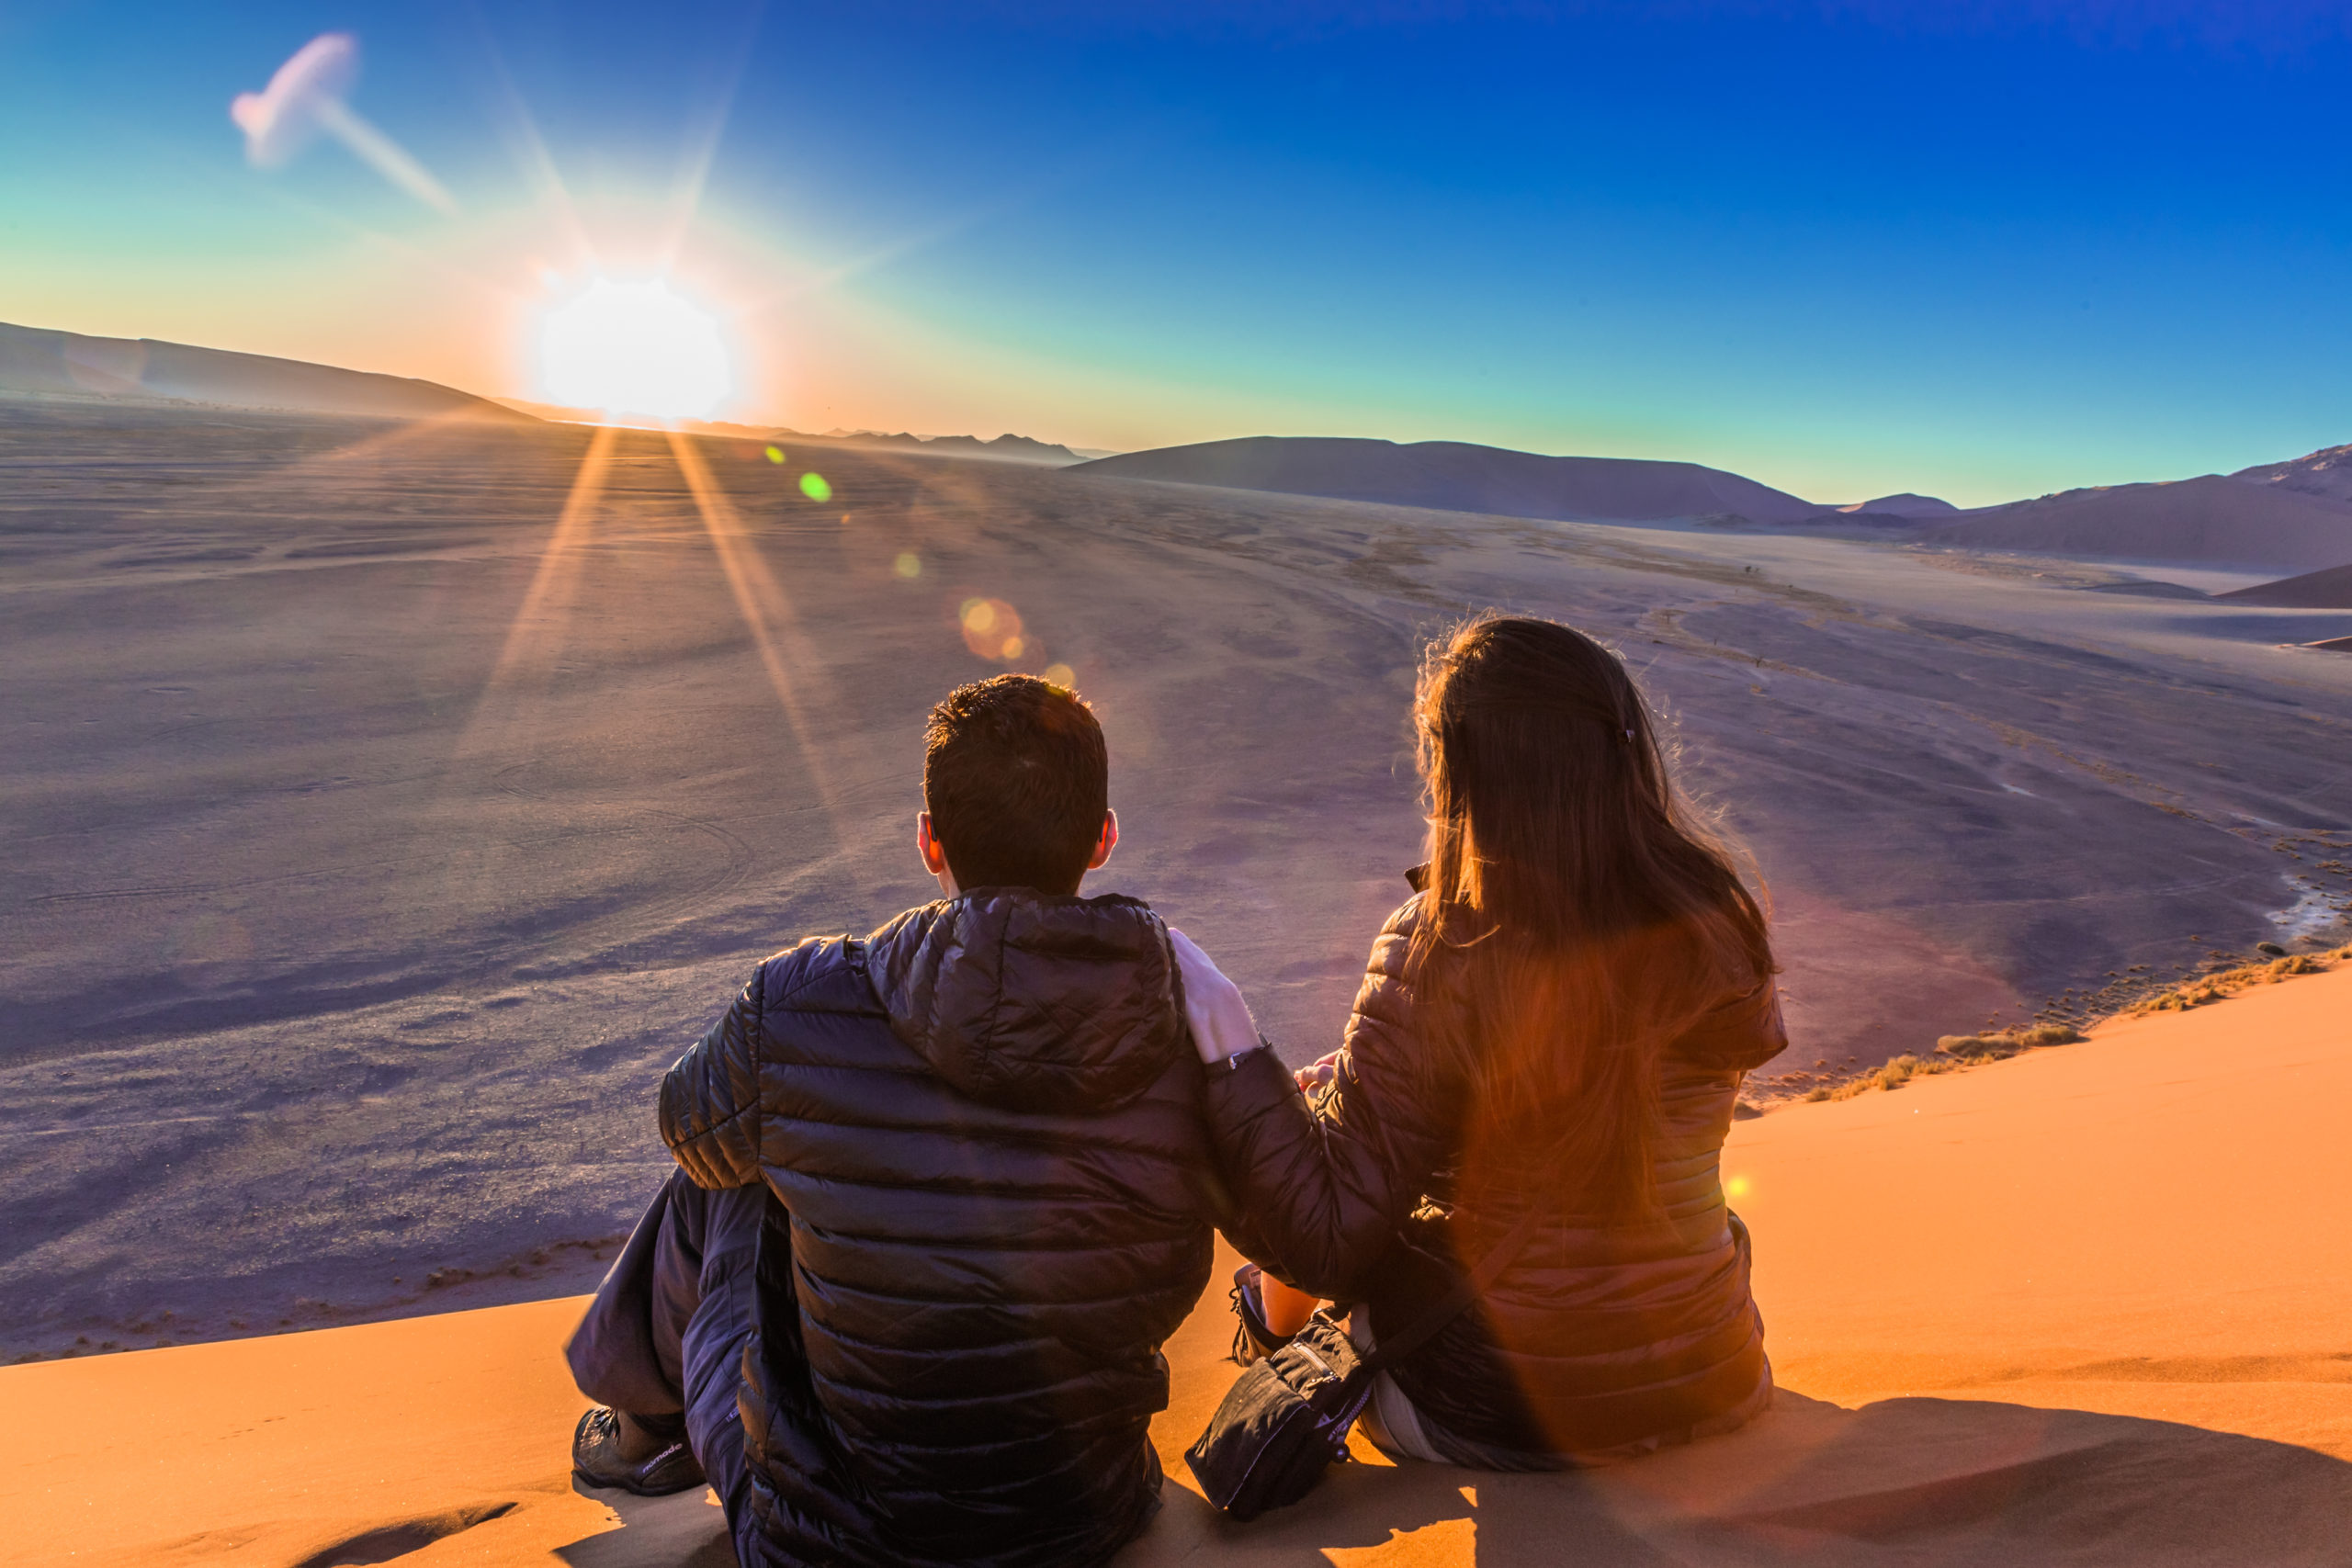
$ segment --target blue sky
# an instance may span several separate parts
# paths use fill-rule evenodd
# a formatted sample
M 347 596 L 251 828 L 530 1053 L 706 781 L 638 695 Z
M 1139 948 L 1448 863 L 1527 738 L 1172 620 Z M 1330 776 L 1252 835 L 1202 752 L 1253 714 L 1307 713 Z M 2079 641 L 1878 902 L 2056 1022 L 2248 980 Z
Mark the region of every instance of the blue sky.
M 663 269 L 725 319 L 739 357 L 734 418 L 1051 438 L 1119 449 L 1261 432 L 1466 439 L 1552 452 L 1691 457 L 1829 501 L 1914 488 L 1975 503 L 2064 487 L 2221 470 L 2352 440 L 2352 204 L 2343 194 L 2352 152 L 2352 10 L 2322 5 L 1120 6 L 950 6 L 62 5 L 17 2 L 0 13 L 0 321 L 211 344 L 431 377 L 493 394 L 533 396 L 532 321 L 562 280 Z M 226 103 L 327 29 L 356 36 L 364 67 L 351 103 L 456 193 L 456 217 L 431 210 L 324 141 L 277 171 L 249 168 Z

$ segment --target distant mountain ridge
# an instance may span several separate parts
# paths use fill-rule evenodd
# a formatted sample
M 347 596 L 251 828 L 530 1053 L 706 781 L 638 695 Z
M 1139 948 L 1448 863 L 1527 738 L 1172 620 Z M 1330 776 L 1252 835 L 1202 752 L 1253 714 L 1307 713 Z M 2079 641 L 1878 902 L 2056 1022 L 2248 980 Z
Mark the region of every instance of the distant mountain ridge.
M 970 456 L 1045 465 L 1070 465 L 1082 460 L 1080 455 L 1066 446 L 1009 433 L 988 440 L 969 435 L 923 436 L 910 434 L 842 430 L 816 434 L 780 426 L 704 420 L 683 419 L 662 423 L 663 427 L 725 438 L 811 443 L 912 450 L 929 455 Z M 601 423 L 603 415 L 596 411 L 502 397 L 492 400 L 539 418 L 569 422 Z
M 819 437 L 786 431 L 777 434 L 792 439 L 822 439 L 848 445 L 903 448 L 944 455 L 972 455 L 1027 462 L 1074 465 L 1084 460 L 1066 446 L 1043 442 L 1023 435 L 1006 434 L 987 440 L 970 435 L 923 436 L 904 433 L 834 430 Z
M 512 423 L 535 423 L 525 413 L 435 382 L 147 339 L 127 340 L 0 323 L 0 394 L 70 400 L 206 405 L 268 411 L 413 418 L 451 417 Z
M 1396 443 L 1367 438 L 1255 436 L 1129 453 L 1079 464 L 1069 473 L 1188 483 L 1401 505 L 1554 520 L 1646 522 L 1706 518 L 1738 519 L 1766 525 L 1795 522 L 1822 513 L 1816 504 L 1738 475 L 1692 463 L 1643 459 L 1545 456 L 1458 442 Z
M 1397 443 L 1368 438 L 1256 436 L 1091 457 L 1062 446 L 1012 434 L 988 438 L 840 430 L 819 434 L 775 427 L 682 420 L 679 428 L 733 438 L 869 447 L 1063 467 L 1073 472 L 1550 520 L 1641 523 L 1690 521 L 1776 527 L 1939 546 L 2138 560 L 2225 564 L 2309 575 L 2352 565 L 2352 444 L 2322 449 L 2295 459 L 2176 481 L 2085 488 L 1963 512 L 1935 497 L 1905 491 L 1840 507 L 1818 504 L 1745 477 L 1691 462 L 1543 455 L 1457 442 Z M 154 340 L 109 338 L 0 323 L 0 397 L 528 423 L 541 417 L 594 419 L 583 411 L 481 397 L 425 380 Z M 2337 594 L 2334 581 L 2290 591 Z
M 1601 522 L 1714 521 L 1951 547 L 2127 559 L 2224 564 L 2292 573 L 2352 562 L 2352 446 L 2332 448 L 2287 463 L 2177 481 L 2087 488 L 1967 511 L 1914 491 L 1839 506 L 1817 504 L 1741 476 L 1695 464 L 1638 459 L 1550 457 L 1449 441 L 1406 444 L 1351 438 L 1250 437 L 1130 453 L 1077 465 L 1072 473 L 1160 480 L 1550 520 Z

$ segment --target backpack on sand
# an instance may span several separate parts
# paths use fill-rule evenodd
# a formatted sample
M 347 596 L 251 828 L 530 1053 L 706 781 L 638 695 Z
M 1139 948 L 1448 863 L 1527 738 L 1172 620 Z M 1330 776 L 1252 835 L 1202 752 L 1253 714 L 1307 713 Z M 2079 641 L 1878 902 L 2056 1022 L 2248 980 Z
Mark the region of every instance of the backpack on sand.
M 1312 1490 L 1329 1465 L 1346 1457 L 1349 1432 L 1371 1397 L 1375 1375 L 1408 1358 L 1464 1311 L 1524 1248 L 1537 1226 L 1542 1210 L 1532 1206 L 1506 1236 L 1425 1315 L 1396 1337 L 1380 1336 L 1370 1352 L 1359 1351 L 1332 1309 L 1319 1309 L 1290 1341 L 1242 1371 L 1200 1438 L 1185 1452 L 1186 1462 L 1210 1502 L 1240 1521 L 1298 1501 Z

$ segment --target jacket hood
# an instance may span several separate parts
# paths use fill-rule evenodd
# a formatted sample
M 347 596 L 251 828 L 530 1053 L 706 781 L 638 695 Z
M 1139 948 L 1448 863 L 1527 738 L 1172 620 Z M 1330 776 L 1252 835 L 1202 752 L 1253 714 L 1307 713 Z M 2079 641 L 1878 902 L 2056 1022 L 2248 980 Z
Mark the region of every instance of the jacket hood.
M 907 912 L 867 941 L 867 971 L 893 1032 L 962 1094 L 1003 1109 L 1057 1113 L 1112 1109 L 1141 1094 L 1188 1045 L 1176 967 L 1163 924 L 1145 903 L 1121 896 L 1057 897 L 1023 889 L 984 888 Z

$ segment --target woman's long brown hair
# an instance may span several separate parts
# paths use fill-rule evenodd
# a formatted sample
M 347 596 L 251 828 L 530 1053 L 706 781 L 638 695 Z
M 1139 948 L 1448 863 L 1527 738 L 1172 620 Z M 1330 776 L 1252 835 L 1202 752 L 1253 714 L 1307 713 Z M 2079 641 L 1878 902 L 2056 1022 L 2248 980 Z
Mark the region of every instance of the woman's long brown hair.
M 1571 627 L 1537 618 L 1488 615 L 1470 622 L 1430 650 L 1415 701 L 1420 767 L 1430 803 L 1430 863 L 1407 969 L 1423 1000 L 1424 1039 L 1468 1085 L 1472 1165 L 1492 1168 L 1543 1155 L 1558 1173 L 1577 1212 L 1620 1213 L 1650 1210 L 1661 1052 L 1712 1006 L 1765 981 L 1774 970 L 1764 915 L 1722 842 L 1698 823 L 1673 787 L 1650 714 L 1618 657 Z

